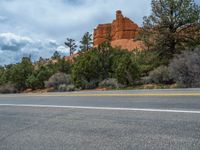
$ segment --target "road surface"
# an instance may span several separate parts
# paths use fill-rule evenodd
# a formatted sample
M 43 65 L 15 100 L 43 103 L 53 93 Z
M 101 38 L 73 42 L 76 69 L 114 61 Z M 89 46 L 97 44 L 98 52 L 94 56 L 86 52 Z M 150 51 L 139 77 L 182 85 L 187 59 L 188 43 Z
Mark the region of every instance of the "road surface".
M 62 93 L 36 94 L 22 94 L 0 95 L 0 150 L 77 150 L 131 150 L 135 149 L 148 150 L 196 150 L 200 150 L 200 89 L 181 89 L 177 90 L 146 90 L 124 91 L 105 91 Z

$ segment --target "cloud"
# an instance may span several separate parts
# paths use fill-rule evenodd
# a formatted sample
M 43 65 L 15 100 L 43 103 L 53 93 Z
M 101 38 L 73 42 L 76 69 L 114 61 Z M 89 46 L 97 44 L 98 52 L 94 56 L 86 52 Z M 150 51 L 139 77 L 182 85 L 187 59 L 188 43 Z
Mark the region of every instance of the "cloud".
M 0 16 L 0 22 L 4 22 L 8 19 L 6 17 L 2 16 Z
M 59 52 L 61 54 L 66 54 L 67 51 L 69 54 L 69 49 L 64 46 L 60 45 L 62 46 L 58 46 L 55 50 Z
M 4 33 L 0 34 L 0 49 L 4 51 L 4 50 L 15 51 L 19 51 L 24 47 L 29 44 L 33 42 L 32 41 L 30 38 L 16 35 L 12 33 Z
M 18 32 L 16 33 L 22 34 L 31 32 L 31 35 L 37 37 L 45 37 L 54 38 L 58 40 L 63 40 L 67 37 L 75 38 L 76 40 L 80 40 L 80 38 L 84 33 L 88 31 L 92 32 L 93 28 L 100 23 L 109 22 L 113 20 L 115 16 L 115 11 L 120 8 L 124 13 L 124 14 L 132 19 L 136 22 L 140 24 L 142 23 L 142 17 L 148 14 L 150 9 L 150 0 L 139 0 L 135 1 L 131 0 L 114 0 L 116 1 L 108 0 L 52 0 L 36 0 L 32 1 L 22 0 L 13 0 L 9 1 L 5 0 L 0 0 L 0 13 L 4 14 L 8 18 L 15 24 Z M 7 29 L 9 25 L 11 29 L 13 26 L 8 23 Z
M 67 49 L 63 46 L 55 42 L 57 41 L 53 40 L 50 40 L 52 39 L 42 41 L 38 40 L 34 40 L 30 38 L 31 37 L 17 35 L 13 33 L 3 33 L 1 34 L 0 35 L 0 65 L 3 65 L 11 63 L 16 63 L 20 61 L 22 57 L 27 56 L 31 56 L 32 60 L 34 61 L 39 59 L 39 57 L 48 58 L 52 56 L 55 51 L 57 51 L 62 55 L 68 55 L 68 49 Z

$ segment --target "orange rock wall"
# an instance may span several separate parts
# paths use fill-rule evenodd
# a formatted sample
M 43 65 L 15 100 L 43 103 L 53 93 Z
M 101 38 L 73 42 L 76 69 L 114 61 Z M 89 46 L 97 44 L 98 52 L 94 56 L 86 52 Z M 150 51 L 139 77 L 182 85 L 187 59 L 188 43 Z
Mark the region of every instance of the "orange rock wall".
M 102 24 L 98 25 L 97 29 L 94 29 L 94 40 L 93 40 L 94 42 L 94 46 L 97 46 L 102 43 L 108 41 L 110 41 L 111 25 L 112 24 Z
M 110 24 L 102 24 L 98 25 L 96 29 L 94 29 L 94 46 L 96 47 L 100 44 L 106 41 L 110 42 L 113 47 L 120 47 L 125 49 L 132 50 L 136 48 L 140 48 L 140 46 L 138 46 L 138 41 L 136 44 L 133 40 L 136 36 L 139 29 L 139 26 L 132 21 L 128 18 L 123 16 L 121 11 L 117 11 L 116 14 L 116 19 Z
M 128 39 L 119 39 L 121 40 L 117 40 L 111 41 L 111 45 L 112 47 L 116 47 L 126 49 L 131 51 L 132 50 L 138 49 L 141 50 L 145 49 L 145 47 L 142 41 L 135 41 Z

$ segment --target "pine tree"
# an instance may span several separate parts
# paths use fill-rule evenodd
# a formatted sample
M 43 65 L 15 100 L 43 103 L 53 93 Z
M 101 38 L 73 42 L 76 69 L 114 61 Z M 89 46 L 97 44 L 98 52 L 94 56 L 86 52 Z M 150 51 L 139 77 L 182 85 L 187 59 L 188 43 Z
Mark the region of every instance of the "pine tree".
M 67 42 L 66 40 L 65 45 L 69 48 L 70 54 L 70 56 L 73 55 L 76 50 L 77 46 L 74 39 L 68 38 L 67 37 Z
M 92 39 L 92 34 L 91 34 L 88 32 L 86 32 L 82 38 L 82 40 L 80 42 L 81 46 L 80 44 L 80 50 L 83 51 L 88 51 L 92 46 L 92 42 L 93 44 Z
M 170 58 L 174 54 L 178 53 L 182 50 L 186 49 L 190 46 L 196 46 L 193 44 L 198 44 L 198 40 L 200 35 L 199 33 L 200 29 L 200 7 L 192 0 L 152 0 L 152 13 L 149 17 L 144 17 L 143 27 L 140 32 L 139 37 L 143 40 L 147 47 L 149 49 L 158 51 L 160 56 L 168 57 Z
M 55 59 L 60 59 L 61 57 L 61 56 L 58 51 L 55 51 L 52 57 L 50 58 Z

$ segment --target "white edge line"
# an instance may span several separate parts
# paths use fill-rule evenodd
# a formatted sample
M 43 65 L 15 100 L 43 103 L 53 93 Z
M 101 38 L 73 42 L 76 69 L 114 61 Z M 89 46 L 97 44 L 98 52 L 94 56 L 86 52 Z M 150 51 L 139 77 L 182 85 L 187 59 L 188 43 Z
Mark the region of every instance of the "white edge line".
M 135 111 L 152 112 L 161 112 L 178 113 L 185 113 L 196 114 L 200 114 L 200 111 L 184 110 L 178 110 L 162 109 L 149 109 L 133 108 L 123 108 L 107 107 L 95 107 L 79 106 L 68 106 L 52 105 L 35 105 L 19 104 L 0 104 L 0 106 L 4 106 L 17 107 L 30 107 L 47 108 L 65 108 L 76 109 L 80 109 L 97 110 L 114 110 L 131 111 Z

